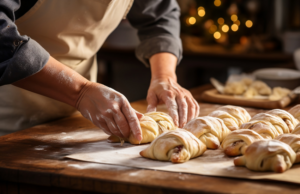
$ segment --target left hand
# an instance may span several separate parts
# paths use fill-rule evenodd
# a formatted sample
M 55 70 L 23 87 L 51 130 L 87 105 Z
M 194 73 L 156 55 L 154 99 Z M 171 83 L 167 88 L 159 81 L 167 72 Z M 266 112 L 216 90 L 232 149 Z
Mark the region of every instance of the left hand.
M 170 116 L 173 118 L 175 125 L 181 128 L 190 120 L 198 116 L 200 111 L 200 108 L 197 102 L 189 91 L 181 87 L 177 82 L 177 81 L 169 77 L 162 78 L 152 79 L 148 92 L 147 99 L 148 104 L 147 111 L 148 112 L 156 111 L 157 104 L 165 103 L 169 112 Z

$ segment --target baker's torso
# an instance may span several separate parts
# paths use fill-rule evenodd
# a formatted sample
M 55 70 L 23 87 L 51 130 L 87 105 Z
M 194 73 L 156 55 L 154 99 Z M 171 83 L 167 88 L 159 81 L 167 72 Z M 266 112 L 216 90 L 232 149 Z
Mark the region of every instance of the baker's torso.
M 97 77 L 97 68 L 96 53 L 110 33 L 116 28 L 119 23 L 127 14 L 134 0 L 74 0 L 70 1 L 60 0 L 38 0 L 36 4 L 24 15 L 17 20 L 16 24 L 21 35 L 27 35 L 38 42 L 44 48 L 50 53 L 50 55 L 65 65 L 73 69 L 88 79 L 95 82 Z M 73 107 L 49 98 L 21 89 L 11 85 L 0 87 L 0 136 L 2 129 L 2 134 L 13 132 L 22 129 L 54 119 L 72 114 L 75 110 Z

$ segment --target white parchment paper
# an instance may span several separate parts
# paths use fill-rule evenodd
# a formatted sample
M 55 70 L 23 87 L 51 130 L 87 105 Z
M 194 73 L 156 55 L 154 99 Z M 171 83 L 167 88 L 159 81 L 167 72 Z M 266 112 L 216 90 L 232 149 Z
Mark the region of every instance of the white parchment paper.
M 136 146 L 126 143 L 122 146 L 118 143 L 109 143 L 105 141 L 88 144 L 77 153 L 66 157 L 69 158 L 83 161 L 116 165 L 126 166 L 147 169 L 159 170 L 173 172 L 189 173 L 194 174 L 214 176 L 238 178 L 255 179 L 265 179 L 289 182 L 300 184 L 300 165 L 295 165 L 289 170 L 283 173 L 263 172 L 254 172 L 249 170 L 244 167 L 235 167 L 233 163 L 233 159 L 226 156 L 221 149 L 215 150 L 208 150 L 201 156 L 184 163 L 178 164 L 174 164 L 170 162 L 157 161 L 144 158 L 139 155 L 138 153 L 150 145 L 142 145 Z

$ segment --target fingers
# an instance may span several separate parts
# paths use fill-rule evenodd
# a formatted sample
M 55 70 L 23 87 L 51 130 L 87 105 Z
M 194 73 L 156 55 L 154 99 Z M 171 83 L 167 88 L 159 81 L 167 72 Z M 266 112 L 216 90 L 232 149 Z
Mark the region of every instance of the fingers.
M 124 103 L 121 110 L 122 110 L 123 114 L 124 114 L 126 119 L 133 134 L 135 138 L 139 141 L 143 140 L 142 139 L 142 134 L 138 118 L 136 113 L 132 107 L 130 105 L 128 101 Z
M 103 130 L 107 133 L 107 132 L 111 134 L 109 135 L 113 134 L 119 137 L 124 138 L 123 134 L 122 134 L 117 126 L 117 125 L 113 117 L 109 115 L 100 115 L 100 117 L 96 116 L 97 121 L 98 120 L 97 124 L 100 125 Z
M 140 120 L 144 115 L 141 113 L 135 110 L 135 112 L 137 116 L 138 120 Z
M 112 135 L 112 134 L 109 129 L 107 125 L 106 126 L 106 122 L 101 121 L 100 117 L 96 116 L 97 121 L 95 123 L 96 127 L 97 126 L 105 132 L 106 134 L 111 135 Z
M 176 102 L 174 98 L 167 98 L 165 102 L 166 105 L 170 116 L 171 116 L 173 120 L 175 125 L 178 126 L 179 126 L 179 120 L 178 111 L 178 107 Z
M 128 123 L 126 119 L 122 113 L 123 112 L 120 111 L 116 112 L 113 116 L 114 119 L 120 132 L 121 132 L 124 137 L 129 138 L 130 134 L 130 129 Z
M 147 108 L 147 112 L 156 112 L 156 108 L 157 106 L 158 100 L 155 94 L 153 93 L 149 93 L 147 97 L 148 106 Z
M 183 96 L 178 96 L 176 99 L 178 105 L 179 117 L 179 127 L 181 128 L 186 124 L 188 115 L 188 109 L 191 109 L 191 107 L 188 107 L 186 100 Z
M 193 100 L 193 99 L 187 97 L 186 99 L 188 106 L 188 113 L 187 122 L 196 117 L 196 114 L 197 108 Z
M 200 107 L 198 102 L 193 98 L 192 98 L 196 107 L 195 117 L 198 117 L 200 113 Z

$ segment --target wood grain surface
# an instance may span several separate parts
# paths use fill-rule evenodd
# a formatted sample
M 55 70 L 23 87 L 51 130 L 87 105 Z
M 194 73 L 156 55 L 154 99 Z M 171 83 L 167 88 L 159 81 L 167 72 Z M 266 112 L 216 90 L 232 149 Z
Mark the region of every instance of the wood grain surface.
M 83 162 L 63 158 L 67 155 L 80 152 L 82 147 L 90 144 L 92 146 L 93 142 L 105 140 L 108 136 L 79 114 L 73 116 L 49 123 L 37 126 L 8 135 L 0 137 L 0 193 L 16 193 L 29 194 L 41 193 L 45 194 L 52 193 L 126 193 L 134 194 L 141 193 L 224 193 L 300 193 L 300 186 L 296 184 L 272 181 L 255 181 L 240 179 L 235 179 L 214 177 L 140 169 L 128 167 Z M 221 105 L 200 103 L 201 109 L 201 115 L 206 115 Z M 145 112 L 147 104 L 145 100 L 135 102 L 131 105 L 140 112 Z M 196 97 L 202 91 L 206 87 L 193 89 L 192 92 Z M 251 115 L 265 111 L 256 109 L 247 109 Z M 159 110 L 166 111 L 165 106 L 159 106 Z

